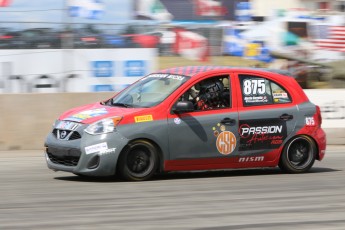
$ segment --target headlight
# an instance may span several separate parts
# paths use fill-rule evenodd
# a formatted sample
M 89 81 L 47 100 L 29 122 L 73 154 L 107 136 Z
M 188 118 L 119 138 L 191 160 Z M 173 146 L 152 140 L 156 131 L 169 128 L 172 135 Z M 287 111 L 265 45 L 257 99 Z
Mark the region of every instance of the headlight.
M 123 118 L 121 117 L 111 117 L 113 118 L 109 118 L 103 119 L 92 124 L 88 126 L 84 131 L 90 134 L 95 135 L 109 133 L 114 131 L 116 126 L 120 121 Z

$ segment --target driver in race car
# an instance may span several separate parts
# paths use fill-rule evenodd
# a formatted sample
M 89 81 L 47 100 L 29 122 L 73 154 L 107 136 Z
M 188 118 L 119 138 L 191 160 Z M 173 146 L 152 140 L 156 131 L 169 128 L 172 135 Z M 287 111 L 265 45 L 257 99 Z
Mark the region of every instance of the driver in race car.
M 220 80 L 216 79 L 211 79 L 213 80 L 208 80 L 200 82 L 199 86 L 200 90 L 198 95 L 195 97 L 196 103 L 196 109 L 199 110 L 206 110 L 223 107 L 228 106 L 226 102 L 225 100 L 224 102 L 224 86 L 222 82 Z

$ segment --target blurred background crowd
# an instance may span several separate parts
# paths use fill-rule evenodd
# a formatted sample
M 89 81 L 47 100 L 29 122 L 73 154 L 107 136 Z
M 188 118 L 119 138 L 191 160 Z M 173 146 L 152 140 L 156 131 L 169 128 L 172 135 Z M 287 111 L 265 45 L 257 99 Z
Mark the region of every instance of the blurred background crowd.
M 218 65 L 263 67 L 289 70 L 303 88 L 321 88 L 344 87 L 345 77 L 345 0 L 277 0 L 273 1 L 261 0 L 119 0 L 38 0 L 34 1 L 18 0 L 0 0 L 0 93 L 82 91 L 114 91 L 119 90 L 141 77 L 154 70 L 183 65 Z M 87 82 L 88 88 L 79 87 L 81 82 Z

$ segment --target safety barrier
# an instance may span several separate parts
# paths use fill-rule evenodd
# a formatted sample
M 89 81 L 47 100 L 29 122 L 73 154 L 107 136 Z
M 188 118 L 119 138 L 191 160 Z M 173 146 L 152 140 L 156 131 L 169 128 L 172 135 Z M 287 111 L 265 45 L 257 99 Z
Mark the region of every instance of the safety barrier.
M 59 115 L 70 108 L 107 99 L 111 97 L 114 93 L 105 92 L 101 93 L 41 93 L 19 94 L 0 94 L 0 108 L 1 114 L 0 125 L 1 129 L 0 134 L 0 150 L 33 149 L 43 149 L 44 140 L 47 134 L 51 131 L 52 125 Z
M 46 135 L 51 131 L 52 125 L 55 120 L 62 112 L 74 107 L 103 100 L 111 97 L 115 93 L 103 92 L 97 93 L 41 93 L 19 94 L 0 94 L 0 106 L 1 114 L 0 125 L 1 129 L 0 134 L 0 150 L 33 149 L 42 149 Z M 305 90 L 312 102 L 320 105 L 322 111 L 323 121 L 323 127 L 327 134 L 327 140 L 328 144 L 345 144 L 345 90 Z

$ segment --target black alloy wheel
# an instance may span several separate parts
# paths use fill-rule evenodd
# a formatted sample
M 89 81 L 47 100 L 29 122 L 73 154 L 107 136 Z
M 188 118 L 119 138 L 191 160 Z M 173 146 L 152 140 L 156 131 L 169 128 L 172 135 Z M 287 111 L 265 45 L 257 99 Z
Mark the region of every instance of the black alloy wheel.
M 118 171 L 124 179 L 132 181 L 140 181 L 147 180 L 152 177 L 157 170 L 158 164 L 157 166 L 158 158 L 157 150 L 154 145 L 147 141 L 142 140 L 138 140 L 129 144 L 127 149 L 121 155 L 119 161 L 118 167 Z
M 284 171 L 291 173 L 300 173 L 307 172 L 313 165 L 315 161 L 316 155 L 316 146 L 314 141 L 310 137 L 304 136 L 296 136 L 286 144 L 280 159 L 279 167 Z

